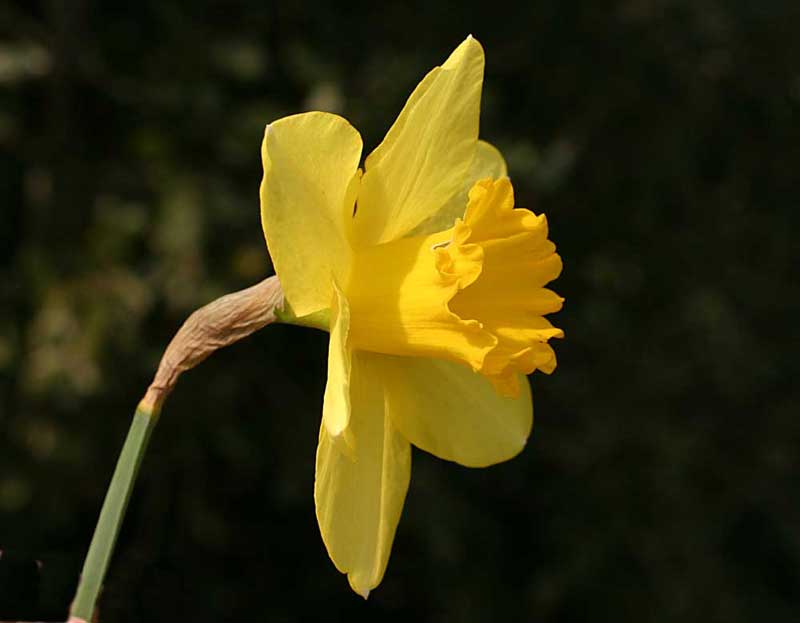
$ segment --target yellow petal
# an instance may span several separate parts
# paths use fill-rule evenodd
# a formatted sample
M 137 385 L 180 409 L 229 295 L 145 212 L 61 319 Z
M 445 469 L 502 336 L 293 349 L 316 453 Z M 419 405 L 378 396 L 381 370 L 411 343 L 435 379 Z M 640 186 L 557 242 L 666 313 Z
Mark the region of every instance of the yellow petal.
M 352 589 L 365 598 L 380 582 L 384 574 L 410 479 L 410 445 L 398 432 L 385 411 L 382 385 L 372 360 L 375 356 L 356 351 L 352 355 L 350 398 L 352 408 L 348 430 L 353 440 L 352 449 L 347 448 L 330 435 L 325 425 L 321 426 L 316 464 L 315 497 L 317 518 L 328 553 L 339 571 L 347 574 Z
M 349 268 L 350 256 L 349 231 L 359 177 L 358 168 L 362 146 L 360 134 L 343 118 L 328 113 L 312 112 L 281 119 L 267 126 L 262 146 L 264 174 L 260 190 L 262 223 L 270 254 L 287 300 L 296 316 L 301 317 L 331 306 L 332 297 L 332 276 L 344 281 Z
M 384 140 L 366 160 L 355 222 L 356 239 L 361 243 L 372 244 L 394 240 L 404 235 L 445 206 L 452 197 L 461 192 L 472 162 L 477 143 L 481 92 L 485 56 L 480 44 L 470 36 L 452 53 L 443 66 L 435 68 L 425 77 L 412 94 Z
M 472 467 L 481 467 L 507 460 L 519 453 L 525 445 L 532 426 L 533 410 L 529 385 L 525 376 L 519 376 L 520 393 L 518 398 L 501 397 L 487 378 L 458 363 L 435 359 L 376 356 L 376 361 L 384 381 L 386 396 L 386 405 L 392 420 L 404 437 L 416 446 L 441 458 Z
M 323 423 L 329 434 L 334 437 L 341 435 L 347 428 L 351 409 L 350 396 L 351 354 L 348 343 L 348 338 L 350 327 L 350 312 L 348 302 L 334 281 L 334 297 L 331 312 L 331 328 L 328 359 L 328 373 L 323 406 Z
M 463 218 L 468 201 L 468 195 L 469 191 L 477 181 L 487 178 L 497 179 L 508 176 L 506 164 L 499 150 L 491 144 L 479 139 L 469 172 L 463 184 L 461 192 L 454 196 L 444 207 L 413 230 L 412 235 L 433 233 L 445 230 L 453 226 L 457 218 Z
M 495 146 L 488 142 L 483 140 L 479 140 L 474 158 L 471 164 L 469 178 L 464 186 L 464 195 L 465 200 L 471 187 L 479 180 L 487 177 L 496 179 L 507 176 L 507 165 L 501 153 Z

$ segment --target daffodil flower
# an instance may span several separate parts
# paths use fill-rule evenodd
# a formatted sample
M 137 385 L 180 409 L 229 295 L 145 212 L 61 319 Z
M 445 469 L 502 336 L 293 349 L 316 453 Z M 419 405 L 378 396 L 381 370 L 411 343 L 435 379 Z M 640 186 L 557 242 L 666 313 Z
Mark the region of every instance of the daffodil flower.
M 382 580 L 409 483 L 412 444 L 443 459 L 478 468 L 512 458 L 524 447 L 532 425 L 532 404 L 527 375 L 538 369 L 550 374 L 557 362 L 547 339 L 564 335 L 542 316 L 560 309 L 563 299 L 543 286 L 560 274 L 561 261 L 548 237 L 546 218 L 514 207 L 513 190 L 500 152 L 477 137 L 485 55 L 479 43 L 470 36 L 417 86 L 385 138 L 359 169 L 362 147 L 360 135 L 344 118 L 319 111 L 285 117 L 267 126 L 262 147 L 264 175 L 260 190 L 262 221 L 268 247 L 287 301 L 286 319 L 330 331 L 328 374 L 317 455 L 314 495 L 318 522 L 330 558 L 363 598 Z

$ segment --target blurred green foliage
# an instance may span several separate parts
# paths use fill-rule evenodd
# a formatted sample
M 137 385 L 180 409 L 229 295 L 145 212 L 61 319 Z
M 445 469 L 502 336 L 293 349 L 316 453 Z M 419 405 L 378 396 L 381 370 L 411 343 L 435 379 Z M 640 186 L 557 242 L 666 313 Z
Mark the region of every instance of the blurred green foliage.
M 173 332 L 193 308 L 271 273 L 258 215 L 259 145 L 266 122 L 310 108 L 340 112 L 361 130 L 368 151 L 378 143 L 417 81 L 471 31 L 488 52 L 481 135 L 505 152 L 520 205 L 546 212 L 566 269 L 554 288 L 568 300 L 557 320 L 568 338 L 556 344 L 561 366 L 552 377 L 533 377 L 537 421 L 532 441 L 520 458 L 489 470 L 468 470 L 415 451 L 412 483 L 386 579 L 366 604 L 353 594 L 326 556 L 312 510 L 313 463 L 324 383 L 326 340 L 322 333 L 278 325 L 216 355 L 182 381 L 167 406 L 145 463 L 102 600 L 101 621 L 375 620 L 386 621 L 786 621 L 800 609 L 800 432 L 797 346 L 800 123 L 800 7 L 795 1 L 637 0 L 586 2 L 535 1 L 514 6 L 473 2 L 363 3 L 147 0 L 126 4 L 84 0 L 4 3 L 0 12 L 0 549 L 43 561 L 39 592 L 28 616 L 63 618 L 131 414 Z

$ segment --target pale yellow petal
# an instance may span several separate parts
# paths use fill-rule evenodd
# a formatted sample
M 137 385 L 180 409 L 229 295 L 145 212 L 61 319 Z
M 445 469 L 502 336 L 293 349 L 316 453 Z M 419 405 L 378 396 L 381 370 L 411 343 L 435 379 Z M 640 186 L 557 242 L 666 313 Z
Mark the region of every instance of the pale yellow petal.
M 366 160 L 355 222 L 356 239 L 363 245 L 395 240 L 413 230 L 417 225 L 436 213 L 461 191 L 476 150 L 484 60 L 483 50 L 475 38 L 469 37 L 452 53 L 443 66 L 435 68 L 425 77 L 412 94 L 384 140 Z
M 461 191 L 454 196 L 446 205 L 435 214 L 417 226 L 413 231 L 413 235 L 434 233 L 445 230 L 453 226 L 457 218 L 463 217 L 467 206 L 469 191 L 477 181 L 488 178 L 497 179 L 507 176 L 507 167 L 502 155 L 498 149 L 486 141 L 479 140 L 468 174 L 464 181 Z
M 497 179 L 508 175 L 506 162 L 501 153 L 493 144 L 479 139 L 475 156 L 471 164 L 469 178 L 464 185 L 465 198 L 473 184 L 480 179 L 489 178 Z
M 348 239 L 359 176 L 357 169 L 361 155 L 362 143 L 359 133 L 344 119 L 330 113 L 312 112 L 283 118 L 267 126 L 262 146 L 264 174 L 260 190 L 262 223 L 270 254 L 287 300 L 296 316 L 301 317 L 331 306 L 332 297 L 332 276 L 344 281 L 350 264 L 350 244 Z
M 439 457 L 472 467 L 481 467 L 511 459 L 524 448 L 532 427 L 533 411 L 529 384 L 524 376 L 519 376 L 520 393 L 518 398 L 504 397 L 498 394 L 490 381 L 461 364 L 434 359 L 383 356 L 375 359 L 385 384 L 387 410 L 392 420 L 404 437 L 416 446 Z
M 328 372 L 323 407 L 323 423 L 330 435 L 336 437 L 340 435 L 346 430 L 350 416 L 351 405 L 350 397 L 351 356 L 348 340 L 350 325 L 350 314 L 348 302 L 339 289 L 338 285 L 334 281 L 334 294 L 333 305 L 331 309 L 331 323 L 328 359 Z M 345 438 L 349 441 L 349 435 Z
M 352 436 L 352 445 L 348 447 L 330 435 L 325 425 L 321 426 L 316 464 L 315 497 L 317 518 L 328 553 L 339 571 L 346 573 L 353 590 L 364 597 L 382 581 L 410 479 L 410 446 L 403 436 L 399 434 L 385 410 L 383 388 L 373 361 L 374 356 L 356 351 L 352 355 L 350 392 L 351 410 L 348 434 Z

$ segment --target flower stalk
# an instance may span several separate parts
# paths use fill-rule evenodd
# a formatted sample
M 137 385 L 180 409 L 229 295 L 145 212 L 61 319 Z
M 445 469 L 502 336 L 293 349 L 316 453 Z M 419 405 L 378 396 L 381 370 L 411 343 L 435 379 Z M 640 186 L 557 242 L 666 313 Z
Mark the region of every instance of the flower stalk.
M 195 311 L 180 328 L 166 349 L 152 383 L 137 407 L 108 489 L 85 561 L 70 614 L 70 623 L 86 623 L 92 619 L 96 604 L 124 517 L 133 487 L 152 432 L 157 422 L 164 402 L 175 386 L 180 375 L 199 364 L 215 351 L 231 344 L 274 322 L 283 305 L 283 294 L 278 278 L 273 276 L 248 289 L 226 295 Z
M 140 403 L 136 410 L 105 498 L 94 534 L 84 564 L 77 592 L 71 608 L 71 614 L 74 619 L 90 621 L 122 523 L 141 462 L 147 447 L 150 436 L 158 418 L 158 409 L 150 411 Z

